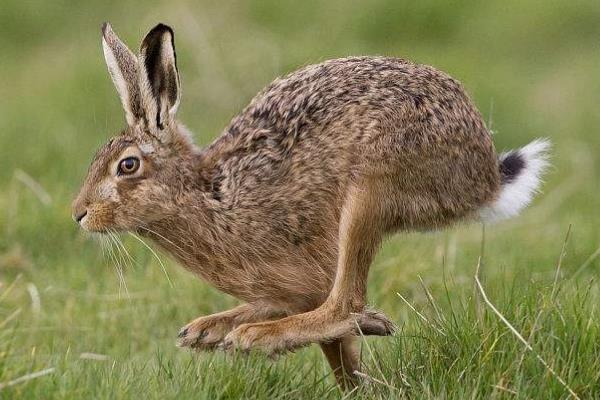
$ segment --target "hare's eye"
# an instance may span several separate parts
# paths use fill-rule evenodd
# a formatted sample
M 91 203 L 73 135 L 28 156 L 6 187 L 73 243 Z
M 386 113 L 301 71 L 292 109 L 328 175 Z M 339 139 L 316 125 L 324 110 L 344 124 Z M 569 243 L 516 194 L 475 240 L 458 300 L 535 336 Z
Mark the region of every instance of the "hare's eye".
M 129 157 L 120 161 L 118 170 L 118 174 L 121 175 L 129 175 L 134 173 L 139 169 L 140 165 L 140 161 L 138 158 L 134 157 Z

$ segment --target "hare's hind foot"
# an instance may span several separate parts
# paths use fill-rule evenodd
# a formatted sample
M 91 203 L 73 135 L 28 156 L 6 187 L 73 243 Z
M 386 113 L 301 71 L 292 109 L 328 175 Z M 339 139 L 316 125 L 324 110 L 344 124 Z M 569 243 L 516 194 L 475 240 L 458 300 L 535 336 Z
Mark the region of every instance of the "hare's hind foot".
M 245 351 L 256 349 L 272 355 L 294 350 L 312 343 L 327 343 L 351 335 L 370 335 L 385 336 L 392 335 L 395 329 L 394 324 L 382 313 L 372 310 L 364 310 L 359 313 L 352 313 L 338 319 L 334 315 L 321 313 L 320 309 L 306 313 L 295 315 L 275 321 L 243 324 L 227 334 L 220 346 L 225 349 L 236 348 Z
M 177 345 L 180 347 L 189 347 L 198 350 L 213 350 L 219 345 L 230 331 L 241 324 L 251 322 L 264 321 L 284 317 L 283 313 L 275 310 L 250 304 L 243 304 L 235 308 L 223 312 L 197 318 L 180 329 L 178 336 Z
M 327 343 L 320 343 L 321 348 L 333 372 L 337 382 L 342 389 L 346 391 L 352 390 L 360 383 L 356 372 L 360 372 L 360 359 L 359 354 L 358 341 L 356 336 L 347 336 Z

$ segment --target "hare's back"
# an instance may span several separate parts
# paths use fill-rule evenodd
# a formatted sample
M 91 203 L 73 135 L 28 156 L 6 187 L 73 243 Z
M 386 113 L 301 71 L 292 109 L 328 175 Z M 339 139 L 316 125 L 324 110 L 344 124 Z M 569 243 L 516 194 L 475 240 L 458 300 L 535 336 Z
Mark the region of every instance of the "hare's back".
M 243 146 L 255 140 L 256 132 L 287 151 L 303 141 L 319 144 L 319 148 L 326 152 L 330 146 L 336 146 L 341 157 L 345 148 L 355 148 L 362 143 L 385 136 L 396 152 L 412 144 L 436 141 L 482 141 L 491 143 L 480 114 L 458 81 L 432 67 L 413 63 L 402 59 L 385 57 L 353 57 L 331 60 L 315 65 L 310 65 L 277 79 L 255 96 L 251 102 L 226 128 L 226 136 Z M 369 151 L 360 147 L 359 152 Z
M 397 110 L 398 104 L 418 98 L 433 97 L 437 94 L 428 87 L 435 81 L 447 80 L 454 83 L 448 76 L 430 67 L 412 63 L 403 59 L 379 57 L 352 57 L 332 60 L 302 68 L 274 81 L 255 96 L 251 102 L 231 123 L 226 132 L 231 135 L 247 135 L 253 130 L 258 128 L 268 130 L 272 136 L 291 137 L 296 141 L 314 134 L 322 133 L 329 125 L 342 122 L 347 123 L 364 121 L 384 115 L 386 109 Z
M 399 192 L 414 193 L 415 197 L 430 198 L 436 203 L 441 199 L 461 215 L 488 200 L 497 191 L 498 175 L 496 158 L 491 138 L 478 112 L 458 81 L 431 67 L 412 63 L 401 59 L 378 57 L 360 57 L 332 60 L 303 68 L 275 81 L 258 94 L 240 114 L 234 118 L 219 141 L 232 190 L 237 191 L 238 199 L 245 198 L 247 202 L 260 204 L 261 210 L 271 215 L 307 209 L 309 222 L 334 210 L 331 216 L 335 220 L 350 177 L 362 173 L 367 174 L 412 177 L 408 179 L 391 179 L 404 187 L 397 187 Z

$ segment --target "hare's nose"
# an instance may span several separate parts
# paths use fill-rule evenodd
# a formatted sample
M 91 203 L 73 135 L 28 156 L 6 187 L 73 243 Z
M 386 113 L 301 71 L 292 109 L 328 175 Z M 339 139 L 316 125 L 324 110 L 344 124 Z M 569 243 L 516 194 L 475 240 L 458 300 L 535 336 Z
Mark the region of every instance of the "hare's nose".
M 83 219 L 87 215 L 88 211 L 87 209 L 89 204 L 82 196 L 78 196 L 72 203 L 72 218 L 76 223 L 80 224 Z
M 87 210 L 83 210 L 83 211 L 77 214 L 73 214 L 73 219 L 78 223 L 80 223 L 83 218 L 87 215 Z

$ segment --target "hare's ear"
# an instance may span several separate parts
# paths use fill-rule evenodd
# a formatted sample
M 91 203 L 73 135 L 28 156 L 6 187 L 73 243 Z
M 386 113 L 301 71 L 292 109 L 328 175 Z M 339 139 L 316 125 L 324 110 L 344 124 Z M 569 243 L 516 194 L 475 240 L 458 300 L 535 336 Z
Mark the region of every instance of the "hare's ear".
M 102 25 L 102 43 L 104 55 L 109 72 L 119 95 L 125 111 L 127 121 L 130 126 L 134 126 L 143 116 L 138 76 L 138 61 L 135 56 L 117 36 L 107 22 Z
M 163 130 L 169 123 L 173 119 L 179 105 L 180 95 L 180 84 L 176 61 L 176 56 L 174 44 L 174 34 L 171 28 L 163 24 L 157 24 L 146 36 L 142 42 L 140 52 L 140 85 L 142 96 L 142 103 L 149 127 L 155 131 L 161 139 L 164 134 Z

